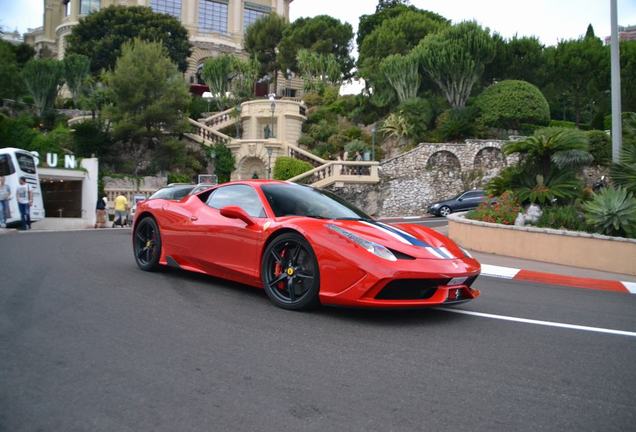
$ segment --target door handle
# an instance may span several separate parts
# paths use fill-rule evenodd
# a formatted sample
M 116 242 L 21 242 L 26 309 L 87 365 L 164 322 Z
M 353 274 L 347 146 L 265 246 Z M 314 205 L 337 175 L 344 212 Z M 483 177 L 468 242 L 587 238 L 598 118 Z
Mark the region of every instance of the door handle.
M 192 221 L 197 221 L 198 219 L 199 218 L 195 216 L 191 216 L 190 219 Z

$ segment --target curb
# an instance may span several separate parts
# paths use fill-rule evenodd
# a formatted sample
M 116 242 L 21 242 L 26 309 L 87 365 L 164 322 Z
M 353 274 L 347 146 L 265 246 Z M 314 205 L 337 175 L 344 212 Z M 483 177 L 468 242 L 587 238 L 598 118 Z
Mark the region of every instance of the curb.
M 636 282 L 630 282 L 611 280 L 588 278 L 556 274 L 523 269 L 512 268 L 486 264 L 481 264 L 481 275 L 498 278 L 527 281 L 547 284 L 558 285 L 579 288 L 615 292 L 630 294 L 636 294 Z

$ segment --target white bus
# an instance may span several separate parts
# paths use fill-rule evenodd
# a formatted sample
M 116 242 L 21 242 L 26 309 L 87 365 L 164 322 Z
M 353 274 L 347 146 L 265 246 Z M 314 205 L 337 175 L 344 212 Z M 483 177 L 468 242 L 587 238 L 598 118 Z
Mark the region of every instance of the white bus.
M 4 176 L 5 180 L 5 184 L 9 185 L 11 189 L 10 210 L 10 218 L 7 219 L 6 223 L 13 226 L 17 225 L 21 222 L 21 218 L 16 197 L 16 191 L 19 184 L 20 177 L 24 177 L 26 181 L 31 187 L 33 202 L 30 213 L 31 221 L 34 222 L 41 220 L 45 217 L 42 195 L 37 168 L 37 163 L 33 154 L 25 150 L 14 148 L 5 147 L 0 149 L 0 176 Z

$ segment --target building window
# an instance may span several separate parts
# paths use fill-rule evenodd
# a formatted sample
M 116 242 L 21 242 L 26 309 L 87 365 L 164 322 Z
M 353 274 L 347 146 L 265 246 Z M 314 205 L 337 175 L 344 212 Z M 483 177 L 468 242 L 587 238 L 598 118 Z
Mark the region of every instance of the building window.
M 151 0 L 150 5 L 154 12 L 167 14 L 172 16 L 180 20 L 181 14 L 181 0 Z
M 63 1 L 64 11 L 64 16 L 66 17 L 71 15 L 71 0 L 65 0 Z
M 204 32 L 212 32 L 227 33 L 228 19 L 228 4 L 227 0 L 200 0 L 199 7 L 199 31 Z
M 271 8 L 266 6 L 245 2 L 244 6 L 243 23 L 243 28 L 245 32 L 250 25 L 251 25 L 260 18 L 271 13 Z
M 80 0 L 80 15 L 87 15 L 100 9 L 100 0 Z

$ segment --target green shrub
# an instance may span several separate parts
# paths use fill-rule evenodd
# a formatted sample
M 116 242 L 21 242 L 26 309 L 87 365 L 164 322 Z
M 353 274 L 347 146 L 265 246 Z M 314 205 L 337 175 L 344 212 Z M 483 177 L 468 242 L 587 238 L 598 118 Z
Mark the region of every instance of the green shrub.
M 278 180 L 286 180 L 301 174 L 314 168 L 310 163 L 289 157 L 282 156 L 277 158 L 274 167 L 274 178 Z
M 33 117 L 24 115 L 16 118 L 11 118 L 0 115 L 0 146 L 9 146 L 28 150 L 32 149 L 31 144 L 39 133 L 35 128 L 37 124 Z
M 568 202 L 573 200 L 581 194 L 582 184 L 571 171 L 564 170 L 553 173 L 546 177 L 540 174 L 534 176 L 526 174 L 520 178 L 520 184 L 512 189 L 522 203 L 537 203 L 543 205 L 558 202 Z
M 439 115 L 436 121 L 436 133 L 441 141 L 447 141 L 458 140 L 470 137 L 475 136 L 477 128 L 476 125 L 476 118 L 479 112 L 477 108 L 472 107 L 448 109 Z
M 636 200 L 631 193 L 619 186 L 618 188 L 610 187 L 602 189 L 599 193 L 595 194 L 592 200 L 584 204 L 584 209 L 587 223 L 599 233 L 612 236 L 632 237 L 636 237 Z
M 576 123 L 571 121 L 561 120 L 550 120 L 549 123 L 549 127 L 555 127 L 566 128 L 575 129 L 576 127 Z
M 612 165 L 610 173 L 614 183 L 623 187 L 628 191 L 636 195 L 636 146 L 624 146 L 620 155 L 619 163 Z
M 599 130 L 592 130 L 587 132 L 589 143 L 590 152 L 592 155 L 596 164 L 603 165 L 608 165 L 611 161 L 611 140 L 609 136 L 606 132 Z
M 369 149 L 368 148 L 367 144 L 363 141 L 355 139 L 351 141 L 344 146 L 345 151 L 348 153 L 348 160 L 355 160 L 356 151 L 362 154 Z
M 481 112 L 481 121 L 488 126 L 509 129 L 519 129 L 521 123 L 540 124 L 547 124 L 550 117 L 549 104 L 539 89 L 535 86 L 525 81 L 511 80 L 506 80 L 494 84 L 485 89 L 475 100 L 475 105 Z
M 417 143 L 422 142 L 431 122 L 433 115 L 431 104 L 428 100 L 421 98 L 414 98 L 404 101 L 399 105 L 397 110 L 406 120 L 410 127 L 411 133 L 411 138 Z
M 77 155 L 84 157 L 89 157 L 93 154 L 100 158 L 110 154 L 111 150 L 112 140 L 109 133 L 103 130 L 99 122 L 93 121 L 86 121 L 74 125 L 73 142 L 73 146 Z
M 189 107 L 189 117 L 196 120 L 203 117 L 203 113 L 208 112 L 209 110 L 209 105 L 207 101 L 201 97 L 193 96 L 191 99 Z
M 192 183 L 192 177 L 186 174 L 182 173 L 168 173 L 167 178 L 168 183 Z
M 587 231 L 588 229 L 583 213 L 573 205 L 569 205 L 565 206 L 543 207 L 543 212 L 536 225 L 540 227 L 559 229 L 563 229 L 575 231 Z
M 38 151 L 41 156 L 47 153 L 57 153 L 61 154 L 68 153 L 72 153 L 73 142 L 72 140 L 71 131 L 66 127 L 62 126 L 58 126 L 48 133 L 39 133 L 31 143 L 31 150 Z
M 319 93 L 315 92 L 308 92 L 303 95 L 303 100 L 308 107 L 312 107 L 315 106 L 322 105 L 323 101 L 322 97 Z
M 476 220 L 493 223 L 497 223 L 507 225 L 513 225 L 519 212 L 521 211 L 521 207 L 512 193 L 508 192 L 504 192 L 495 203 L 492 203 L 488 200 L 479 205 L 476 209 L 470 211 L 466 214 L 466 218 Z
M 215 174 L 217 175 L 218 181 L 220 183 L 228 182 L 230 179 L 231 173 L 235 168 L 235 159 L 230 149 L 229 149 L 223 144 L 220 143 L 215 145 L 212 149 L 214 153 Z

